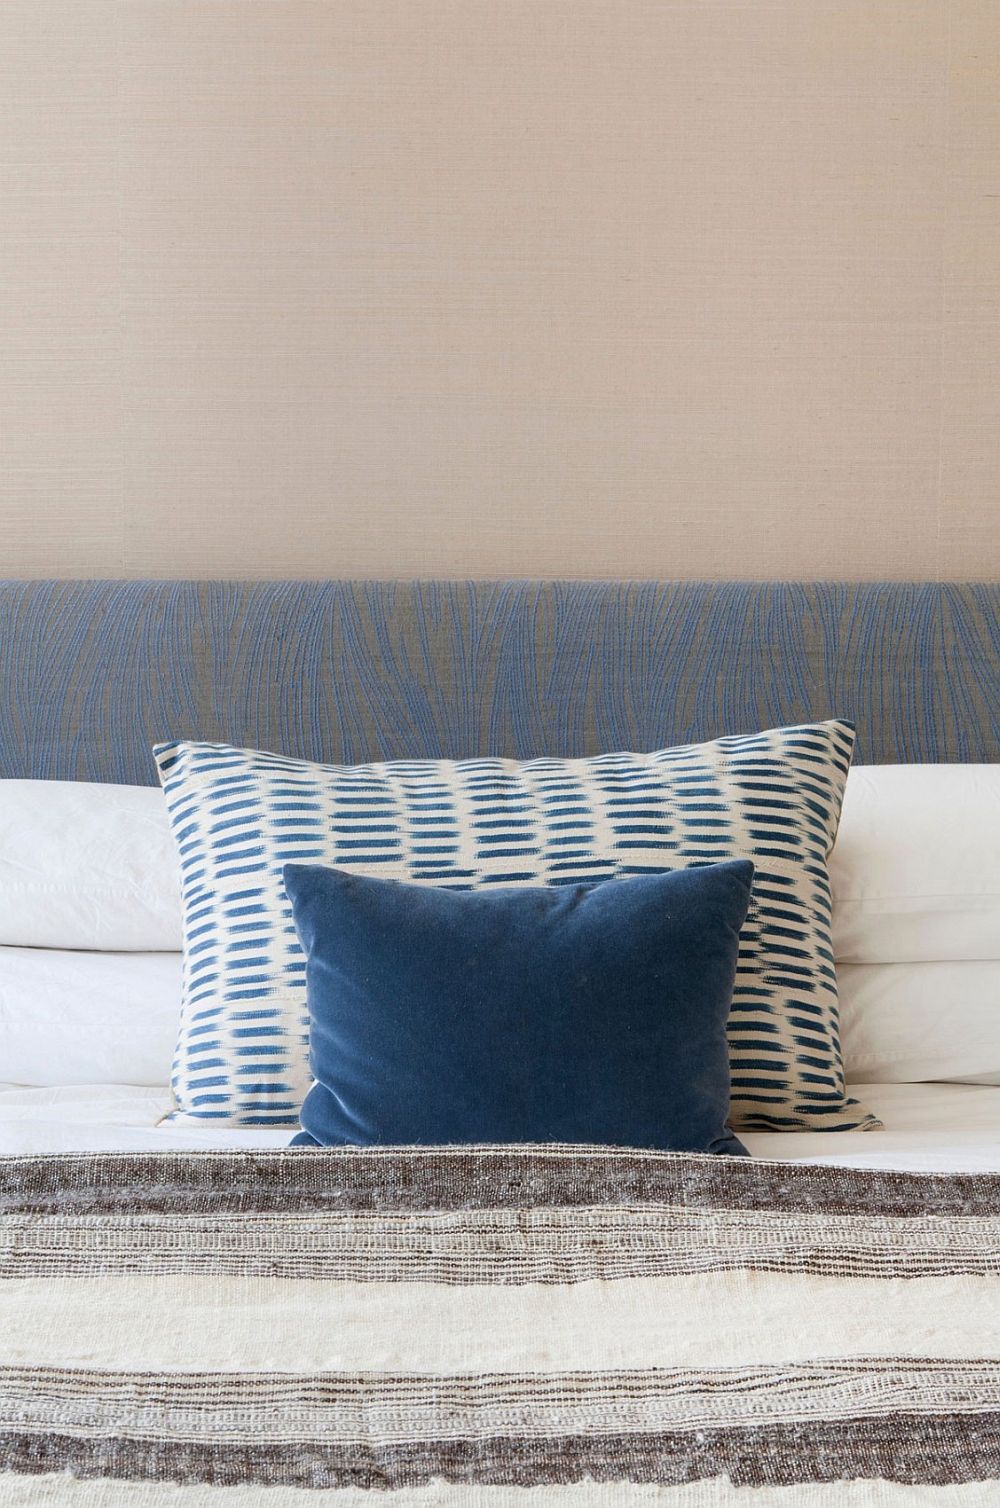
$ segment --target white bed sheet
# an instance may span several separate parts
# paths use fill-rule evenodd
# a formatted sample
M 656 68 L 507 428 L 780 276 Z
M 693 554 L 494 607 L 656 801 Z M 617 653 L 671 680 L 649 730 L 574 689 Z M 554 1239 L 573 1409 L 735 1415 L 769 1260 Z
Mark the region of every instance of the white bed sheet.
M 1000 1171 L 1000 1087 L 959 1084 L 864 1085 L 864 1099 L 886 1123 L 884 1131 L 865 1133 L 748 1134 L 744 1138 L 751 1153 L 762 1158 L 871 1167 L 891 1167 L 923 1171 Z M 45 1088 L 0 1087 L 0 1154 L 30 1154 L 82 1150 L 163 1151 L 181 1149 L 283 1147 L 290 1139 L 290 1130 L 246 1129 L 157 1125 L 170 1105 L 167 1089 L 114 1085 Z

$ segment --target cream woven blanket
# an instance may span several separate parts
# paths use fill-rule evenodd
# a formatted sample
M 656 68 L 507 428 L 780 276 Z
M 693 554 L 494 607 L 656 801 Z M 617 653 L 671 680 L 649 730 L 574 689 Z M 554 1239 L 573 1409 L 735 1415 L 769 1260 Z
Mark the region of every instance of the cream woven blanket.
M 873 1505 L 1000 1503 L 1000 1177 L 916 1175 L 584 1147 L 487 1147 L 0 1158 L 0 1503 L 243 1508 L 317 1502 L 595 1508 L 599 1505 Z

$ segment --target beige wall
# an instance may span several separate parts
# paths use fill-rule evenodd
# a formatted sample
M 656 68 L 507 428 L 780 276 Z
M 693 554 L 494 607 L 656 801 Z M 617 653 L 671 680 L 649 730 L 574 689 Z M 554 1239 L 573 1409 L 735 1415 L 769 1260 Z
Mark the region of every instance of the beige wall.
M 0 14 L 0 575 L 554 575 L 1000 577 L 1000 2 L 985 0 L 1 0 Z

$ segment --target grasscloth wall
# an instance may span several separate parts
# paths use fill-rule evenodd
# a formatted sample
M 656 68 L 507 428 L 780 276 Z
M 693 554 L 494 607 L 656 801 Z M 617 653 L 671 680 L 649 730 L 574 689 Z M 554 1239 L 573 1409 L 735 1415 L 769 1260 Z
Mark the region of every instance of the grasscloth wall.
M 373 575 L 964 578 L 1000 575 L 1000 4 L 987 0 L 6 0 L 0 6 L 0 531 L 3 574 L 61 576 Z

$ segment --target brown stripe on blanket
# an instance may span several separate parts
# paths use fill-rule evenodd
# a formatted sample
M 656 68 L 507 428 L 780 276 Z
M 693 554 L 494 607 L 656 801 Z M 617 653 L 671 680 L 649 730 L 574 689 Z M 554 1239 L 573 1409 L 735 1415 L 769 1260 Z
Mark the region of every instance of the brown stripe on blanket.
M 1000 1361 L 989 1359 L 898 1358 L 877 1356 L 722 1367 L 668 1367 L 577 1371 L 476 1373 L 145 1371 L 36 1366 L 0 1368 L 0 1421 L 5 1428 L 196 1440 L 205 1443 L 238 1436 L 262 1445 L 309 1439 L 331 1443 L 384 1445 L 469 1438 L 633 1435 L 728 1426 L 741 1410 L 759 1426 L 813 1418 L 870 1417 L 920 1411 L 932 1416 L 1000 1411 Z
M 371 1214 L 342 1210 L 297 1215 L 243 1214 L 9 1215 L 0 1222 L 0 1280 L 143 1275 L 199 1275 L 358 1282 L 419 1282 L 451 1285 L 604 1282 L 724 1272 L 794 1273 L 825 1277 L 899 1279 L 1000 1273 L 1000 1218 L 930 1214 L 904 1217 L 775 1211 L 738 1211 L 662 1205 L 618 1205 Z
M 609 1148 L 553 1146 L 445 1148 L 356 1148 L 138 1154 L 95 1153 L 0 1157 L 0 1213 L 280 1213 L 291 1215 L 325 1210 L 404 1211 L 666 1203 L 688 1207 L 763 1210 L 848 1212 L 881 1215 L 994 1215 L 1000 1207 L 1000 1174 L 937 1175 Z
M 940 1415 L 917 1413 L 865 1418 L 624 1435 L 562 1437 L 542 1440 L 520 1437 L 408 1443 L 393 1446 L 333 1445 L 323 1440 L 268 1446 L 251 1441 L 205 1445 L 191 1442 L 0 1432 L 0 1465 L 17 1473 L 67 1472 L 75 1476 L 228 1485 L 251 1482 L 264 1486 L 383 1489 L 423 1485 L 438 1477 L 452 1483 L 539 1486 L 592 1480 L 674 1485 L 727 1475 L 737 1486 L 764 1487 L 857 1479 L 928 1485 L 996 1481 L 1000 1500 L 1000 1421 L 995 1413 Z

